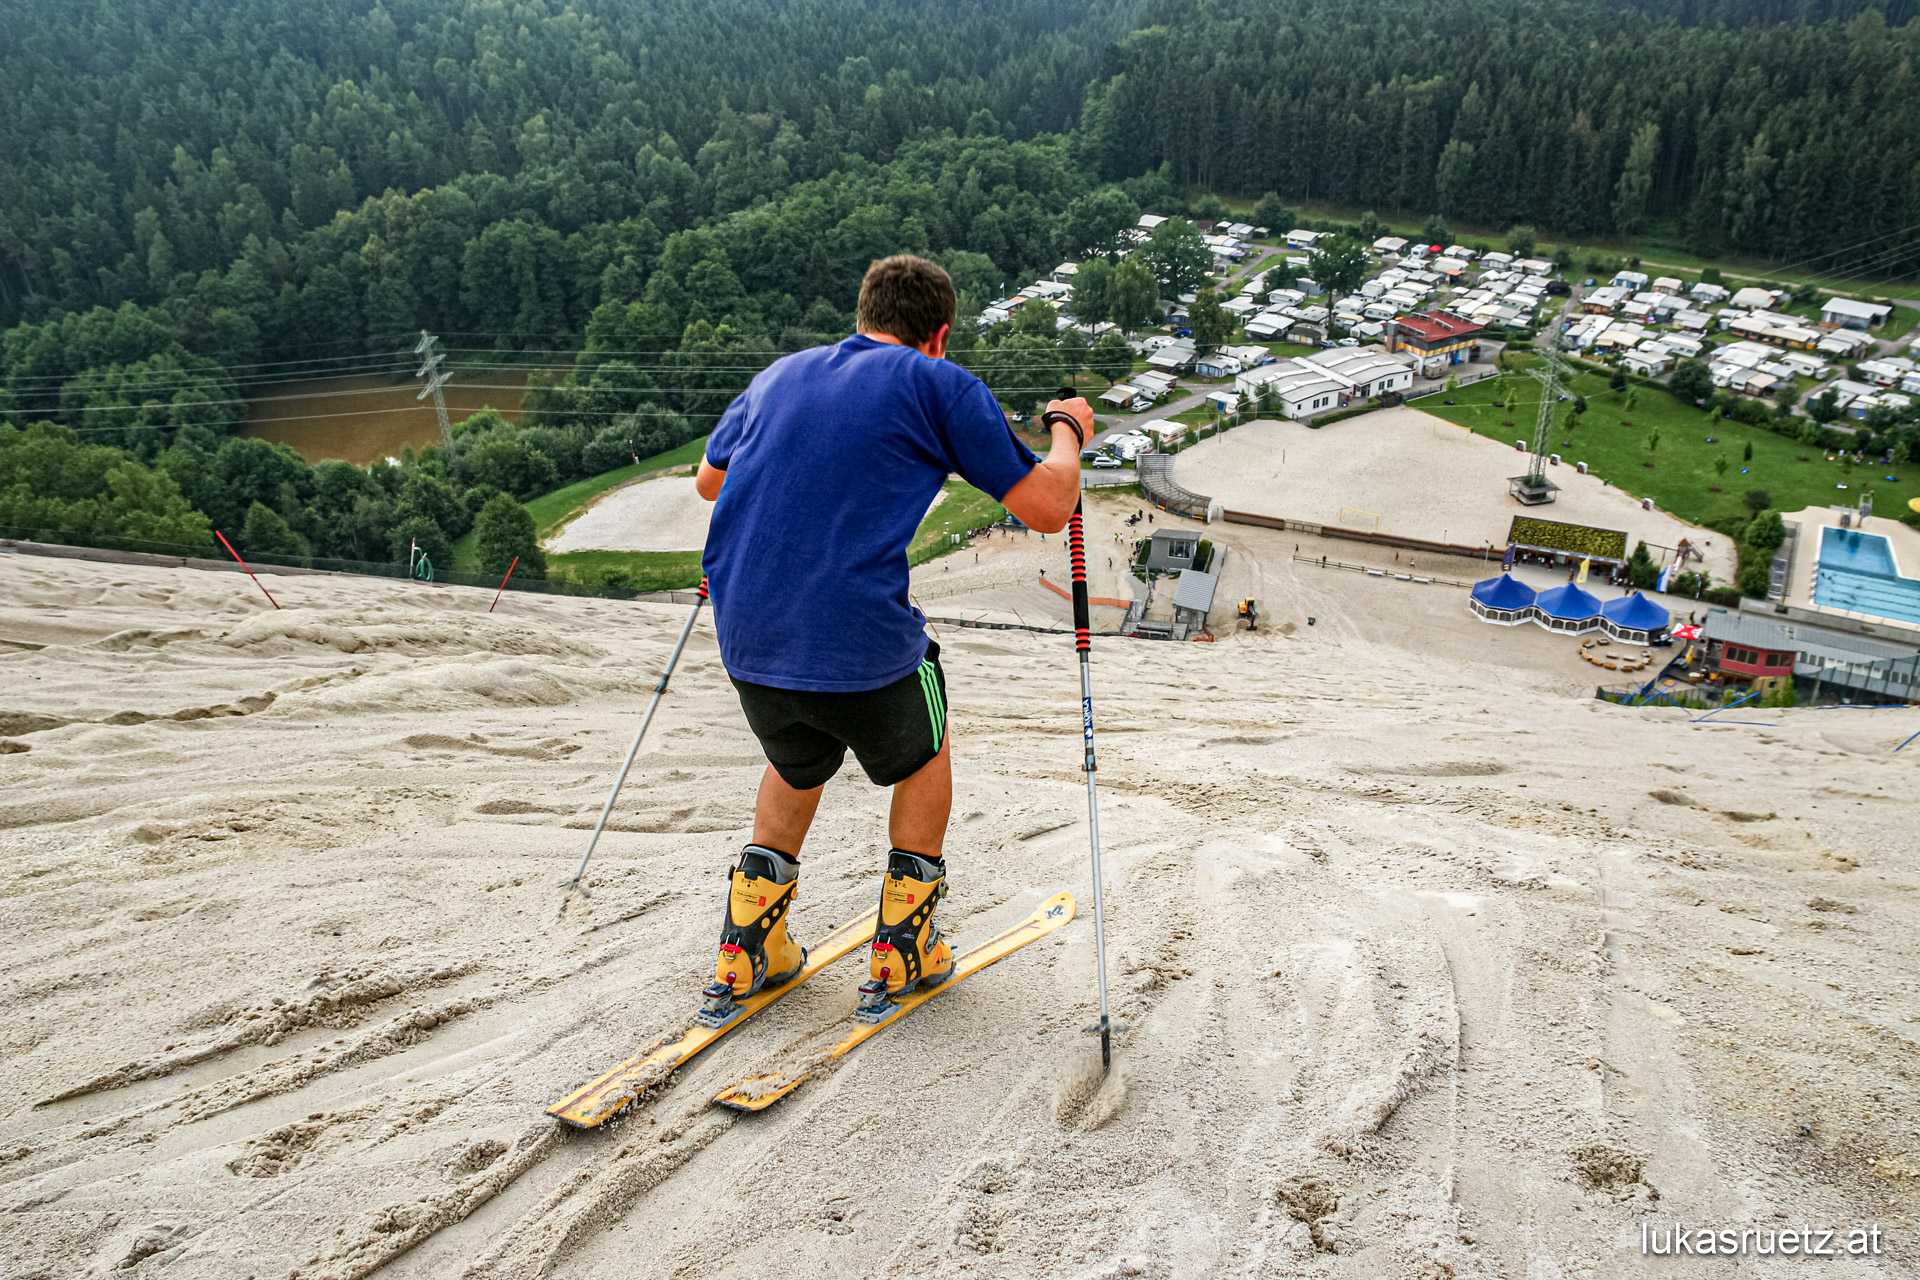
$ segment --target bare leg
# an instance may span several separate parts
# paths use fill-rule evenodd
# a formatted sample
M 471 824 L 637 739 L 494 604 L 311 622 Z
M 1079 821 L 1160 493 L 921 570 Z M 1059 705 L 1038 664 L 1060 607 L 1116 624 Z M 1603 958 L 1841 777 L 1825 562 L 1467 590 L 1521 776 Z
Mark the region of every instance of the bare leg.
M 893 847 L 931 859 L 940 859 L 952 803 L 952 782 L 950 764 L 950 734 L 937 755 L 918 771 L 894 787 L 889 823 L 890 839 Z
M 797 859 L 823 793 L 824 785 L 808 790 L 799 790 L 789 787 L 770 764 L 763 775 L 758 791 L 752 841 L 756 844 L 777 850 Z

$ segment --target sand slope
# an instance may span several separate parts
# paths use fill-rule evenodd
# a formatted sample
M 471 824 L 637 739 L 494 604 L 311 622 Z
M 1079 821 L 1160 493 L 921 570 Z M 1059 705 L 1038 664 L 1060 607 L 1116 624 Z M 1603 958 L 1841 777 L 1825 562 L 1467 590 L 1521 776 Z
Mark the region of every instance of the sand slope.
M 1684 537 L 1701 550 L 1715 579 L 1730 581 L 1736 566 L 1731 544 L 1723 534 L 1691 525 L 1665 512 L 1642 510 L 1639 500 L 1591 475 L 1579 475 L 1571 462 L 1551 470 L 1550 479 L 1561 488 L 1554 503 L 1526 510 L 1508 496 L 1507 479 L 1525 470 L 1526 455 L 1409 407 L 1380 411 L 1317 430 L 1296 422 L 1258 421 L 1200 443 L 1177 456 L 1175 479 L 1193 491 L 1216 497 L 1227 508 L 1324 524 L 1372 528 L 1372 522 L 1342 507 L 1377 514 L 1379 532 L 1467 546 L 1504 547 L 1512 516 L 1520 514 L 1627 531 L 1630 549 L 1638 539 L 1671 549 Z
M 692 477 L 670 476 L 615 488 L 548 540 L 546 549 L 556 552 L 591 550 L 662 551 L 700 550 L 704 547 L 712 505 L 697 494 Z
M 489 617 L 486 593 L 361 579 L 280 578 L 274 615 L 242 576 L 1 556 L 1 855 L 9 938 L 0 1029 L 0 1274 L 196 1277 L 1325 1276 L 1657 1276 L 1671 1269 L 1637 1257 L 1642 1222 L 1883 1224 L 1900 1254 L 1849 1264 L 1849 1276 L 1912 1275 L 1920 1167 L 1913 755 L 1889 756 L 1920 711 L 1756 712 L 1766 727 L 1706 725 L 1592 702 L 1563 640 L 1460 623 L 1463 594 L 1294 566 L 1280 536 L 1247 530 L 1228 564 L 1269 601 L 1275 629 L 1206 646 L 1103 641 L 1095 653 L 1112 984 L 1125 1034 L 1104 1087 L 1091 1071 L 1092 959 L 1075 670 L 1063 637 L 943 630 L 958 753 L 949 927 L 965 946 L 1065 885 L 1083 897 L 1081 920 L 939 999 L 764 1116 L 741 1118 L 704 1101 L 743 1075 L 796 1062 L 849 1008 L 865 963 L 846 962 L 723 1043 L 608 1133 L 569 1135 L 539 1114 L 559 1093 L 682 1022 L 705 978 L 729 857 L 744 838 L 760 763 L 702 625 L 601 847 L 592 903 L 556 923 L 554 882 L 573 862 L 682 615 L 668 606 L 511 596 Z M 807 846 L 796 929 L 815 937 L 871 900 L 884 851 L 884 795 L 843 773 Z M 1022 593 L 1029 546 L 922 571 L 916 582 Z

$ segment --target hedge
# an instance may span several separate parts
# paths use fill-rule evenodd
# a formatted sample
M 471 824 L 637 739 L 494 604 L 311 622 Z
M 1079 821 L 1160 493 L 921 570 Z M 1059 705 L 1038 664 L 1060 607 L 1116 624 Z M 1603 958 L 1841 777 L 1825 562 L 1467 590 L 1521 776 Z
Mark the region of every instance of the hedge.
M 1308 420 L 1305 424 L 1312 429 L 1316 429 L 1341 420 L 1372 412 L 1380 406 L 1370 403 L 1334 412 L 1320 417 Z

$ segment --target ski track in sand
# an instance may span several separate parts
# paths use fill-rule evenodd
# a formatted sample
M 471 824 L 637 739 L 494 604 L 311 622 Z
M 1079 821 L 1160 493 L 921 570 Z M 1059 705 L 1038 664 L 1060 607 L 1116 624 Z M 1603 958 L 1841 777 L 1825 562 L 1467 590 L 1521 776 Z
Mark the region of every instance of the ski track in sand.
M 558 1096 L 684 1021 L 706 976 L 728 861 L 745 837 L 760 760 L 701 625 L 595 858 L 592 898 L 556 922 L 557 897 L 684 614 L 669 606 L 512 595 L 489 617 L 486 593 L 360 579 L 274 578 L 277 615 L 239 575 L 0 556 L 1 859 L 8 924 L 0 1078 L 0 1264 L 5 1276 L 324 1277 L 1590 1277 L 1667 1275 L 1637 1253 L 1641 1222 L 1884 1225 L 1896 1253 L 1847 1265 L 1850 1277 L 1913 1275 L 1920 1180 L 1915 757 L 1888 755 L 1920 711 L 1755 713 L 1775 727 L 1691 726 L 1679 713 L 1598 705 L 1565 640 L 1462 624 L 1463 594 L 1292 566 L 1289 537 L 1230 528 L 1227 597 L 1257 593 L 1273 627 L 1208 646 L 1099 641 L 1094 669 L 1117 1060 L 1102 1083 L 1092 1022 L 1092 925 L 1074 663 L 1068 637 L 944 629 L 958 772 L 946 924 L 959 946 L 990 935 L 1063 886 L 1081 899 L 1076 923 L 958 986 L 760 1116 L 705 1105 L 743 1075 L 811 1060 L 865 971 L 858 953 L 730 1036 L 601 1133 L 566 1132 L 540 1114 Z M 849 771 L 830 786 L 806 856 L 795 929 L 815 938 L 871 901 L 885 849 L 885 797 Z M 933 613 L 1052 598 L 1032 581 L 1060 543 L 1002 539 L 915 573 Z M 1106 501 L 1090 517 L 1095 549 L 1119 527 Z M 1773 1275 L 1753 1261 L 1714 1274 Z

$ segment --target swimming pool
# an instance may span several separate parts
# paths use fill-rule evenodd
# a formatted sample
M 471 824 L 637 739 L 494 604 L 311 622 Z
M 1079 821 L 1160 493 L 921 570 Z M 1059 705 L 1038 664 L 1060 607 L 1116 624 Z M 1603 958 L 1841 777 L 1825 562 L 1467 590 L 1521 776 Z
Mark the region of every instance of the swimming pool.
M 1920 625 L 1920 579 L 1900 576 L 1890 541 L 1885 536 L 1860 530 L 1823 527 L 1812 594 L 1816 604 Z

